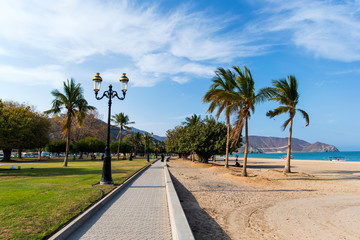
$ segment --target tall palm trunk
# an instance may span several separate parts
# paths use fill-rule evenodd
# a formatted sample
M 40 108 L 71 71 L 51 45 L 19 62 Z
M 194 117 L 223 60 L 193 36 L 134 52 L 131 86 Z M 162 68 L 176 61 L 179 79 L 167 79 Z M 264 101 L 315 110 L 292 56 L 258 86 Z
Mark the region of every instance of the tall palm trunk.
M 70 144 L 71 128 L 71 126 L 70 126 L 67 133 L 67 137 L 66 150 L 64 162 L 64 165 L 62 166 L 67 167 L 68 163 L 68 159 Z
M 120 153 L 120 149 L 122 134 L 122 127 L 120 127 L 119 140 L 118 148 L 117 153 L 117 160 L 119 160 Z
M 228 168 L 229 147 L 230 137 L 230 121 L 229 116 L 226 117 L 227 125 L 227 137 L 226 148 L 226 152 L 225 167 Z
M 290 173 L 291 171 L 290 167 L 291 153 L 291 147 L 292 133 L 292 129 L 293 119 L 290 120 L 289 133 L 288 144 L 287 157 L 285 166 L 284 171 L 284 173 Z
M 247 172 L 246 168 L 247 164 L 248 146 L 249 146 L 248 133 L 248 120 L 246 116 L 245 121 L 245 136 L 246 144 L 244 154 L 244 159 L 243 163 L 242 176 L 247 176 Z

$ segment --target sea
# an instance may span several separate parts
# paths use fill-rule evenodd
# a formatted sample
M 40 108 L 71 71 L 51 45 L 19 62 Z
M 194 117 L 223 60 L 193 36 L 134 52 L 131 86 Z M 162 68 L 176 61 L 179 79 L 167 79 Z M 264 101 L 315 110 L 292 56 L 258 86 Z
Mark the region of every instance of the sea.
M 324 160 L 329 161 L 330 159 L 337 160 L 341 160 L 343 159 L 348 162 L 360 162 L 360 151 L 344 151 L 342 152 L 294 152 L 291 154 L 295 160 Z M 262 158 L 277 159 L 281 159 L 284 157 L 286 157 L 286 153 L 252 153 L 247 155 L 250 158 Z M 237 157 L 242 158 L 245 154 L 232 154 L 231 157 Z

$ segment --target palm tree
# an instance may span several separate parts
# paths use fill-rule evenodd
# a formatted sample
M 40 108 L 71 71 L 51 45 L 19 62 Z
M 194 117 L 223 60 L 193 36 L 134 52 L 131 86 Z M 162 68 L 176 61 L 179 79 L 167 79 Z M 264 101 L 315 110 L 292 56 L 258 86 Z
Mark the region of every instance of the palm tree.
M 210 102 L 210 105 L 207 111 L 211 113 L 217 108 L 218 110 L 216 116 L 217 119 L 219 119 L 221 113 L 225 110 L 227 130 L 226 152 L 225 165 L 226 169 L 228 166 L 229 145 L 230 141 L 230 127 L 231 129 L 230 120 L 230 115 L 237 110 L 237 106 L 232 104 L 231 95 L 234 95 L 234 88 L 236 83 L 235 80 L 235 74 L 230 71 L 232 70 L 226 70 L 222 68 L 218 68 L 215 72 L 215 76 L 212 80 L 213 84 L 210 87 L 208 91 L 203 98 L 203 102 L 208 103 Z
M 138 148 L 140 147 L 142 139 L 140 132 L 136 132 L 132 134 L 130 140 L 133 146 L 134 150 L 134 152 L 135 156 L 136 156 Z
M 117 137 L 118 139 L 119 137 L 119 141 L 117 153 L 117 160 L 119 160 L 120 152 L 120 147 L 122 139 L 122 133 L 123 129 L 127 129 L 130 130 L 131 128 L 126 125 L 130 124 L 134 124 L 136 122 L 130 122 L 129 119 L 128 115 L 125 115 L 122 111 L 121 113 L 113 115 L 112 117 L 112 121 L 119 126 L 119 133 Z
M 95 110 L 96 108 L 92 106 L 88 105 L 88 103 L 85 99 L 83 95 L 83 91 L 80 84 L 75 84 L 75 82 L 72 78 L 70 81 L 67 78 L 67 82 L 63 81 L 63 85 L 64 94 L 55 89 L 51 93 L 55 98 L 52 102 L 52 108 L 44 112 L 47 114 L 54 114 L 56 115 L 61 113 L 62 109 L 66 109 L 66 112 L 62 129 L 63 134 L 68 136 L 67 137 L 66 152 L 64 162 L 64 166 L 67 167 L 69 150 L 70 143 L 71 129 L 73 120 L 77 120 L 76 121 L 81 128 L 86 114 L 89 110 Z
M 256 104 L 261 102 L 265 100 L 268 96 L 267 92 L 262 89 L 257 94 L 255 93 L 254 82 L 250 71 L 245 65 L 243 73 L 239 66 L 233 66 L 234 69 L 238 75 L 236 78 L 235 95 L 233 98 L 233 104 L 238 106 L 237 120 L 236 120 L 234 129 L 232 133 L 232 137 L 234 141 L 233 144 L 237 144 L 241 136 L 242 130 L 245 125 L 245 140 L 246 142 L 244 154 L 244 159 L 242 172 L 242 176 L 247 176 L 247 170 L 246 168 L 247 164 L 248 148 L 249 144 L 248 133 L 248 122 L 251 116 L 251 112 L 254 112 Z
M 158 155 L 159 151 L 160 153 L 161 147 L 159 142 L 154 142 L 154 148 L 153 149 L 155 153 L 155 157 L 157 160 Z
M 193 126 L 199 123 L 201 119 L 201 118 L 200 114 L 199 116 L 195 114 L 194 114 L 190 117 L 186 117 L 184 122 L 182 122 L 183 125 L 188 126 Z
M 198 115 L 194 114 L 190 117 L 186 117 L 184 122 L 181 123 L 187 127 L 190 127 L 195 126 L 200 123 L 201 119 L 201 115 Z M 192 150 L 192 161 L 196 160 L 195 159 L 195 154 Z
M 281 114 L 285 113 L 289 113 L 289 117 L 282 126 L 282 128 L 284 131 L 289 124 L 289 134 L 288 143 L 287 158 L 284 170 L 284 173 L 290 173 L 291 171 L 290 167 L 291 151 L 292 130 L 293 122 L 293 118 L 295 117 L 296 111 L 299 111 L 302 115 L 306 122 L 306 126 L 310 125 L 309 124 L 309 115 L 303 110 L 295 108 L 299 101 L 298 85 L 295 77 L 291 75 L 287 75 L 287 79 L 273 80 L 272 83 L 273 87 L 267 88 L 266 90 L 269 94 L 271 96 L 270 100 L 276 101 L 280 103 L 280 106 L 273 110 L 266 112 L 268 117 L 272 118 Z

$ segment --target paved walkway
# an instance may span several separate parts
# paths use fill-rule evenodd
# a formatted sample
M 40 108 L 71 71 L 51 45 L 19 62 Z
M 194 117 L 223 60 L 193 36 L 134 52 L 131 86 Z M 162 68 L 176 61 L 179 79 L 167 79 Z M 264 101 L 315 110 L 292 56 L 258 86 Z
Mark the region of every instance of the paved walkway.
M 105 206 L 73 234 L 69 239 L 127 239 L 150 239 L 167 240 L 172 239 L 170 222 L 166 196 L 166 192 L 164 178 L 163 165 L 162 161 L 158 161 L 144 172 L 132 183 L 116 196 Z

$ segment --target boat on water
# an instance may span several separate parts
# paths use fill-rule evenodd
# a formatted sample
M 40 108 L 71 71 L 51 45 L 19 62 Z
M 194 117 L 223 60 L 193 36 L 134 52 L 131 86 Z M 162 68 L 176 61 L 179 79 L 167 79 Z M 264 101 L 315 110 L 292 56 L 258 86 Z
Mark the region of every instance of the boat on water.
M 345 157 L 341 156 L 340 156 L 330 156 L 329 159 L 329 161 L 343 161 L 341 162 L 346 161 Z

